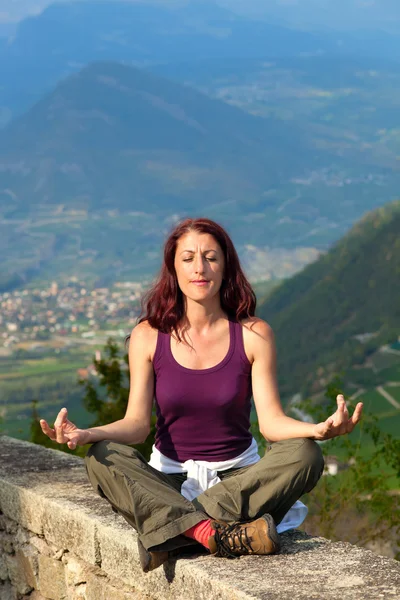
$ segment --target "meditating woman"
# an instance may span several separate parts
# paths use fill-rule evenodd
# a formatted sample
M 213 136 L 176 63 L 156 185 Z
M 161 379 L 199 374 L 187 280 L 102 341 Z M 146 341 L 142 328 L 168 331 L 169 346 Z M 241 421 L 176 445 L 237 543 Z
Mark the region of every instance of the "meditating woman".
M 337 396 L 337 411 L 325 421 L 317 424 L 303 422 L 286 416 L 282 408 L 277 387 L 275 342 L 271 328 L 265 321 L 255 317 L 255 295 L 241 268 L 233 243 L 225 230 L 209 218 L 185 219 L 176 226 L 165 243 L 163 264 L 158 279 L 145 297 L 141 319 L 129 337 L 130 394 L 124 419 L 102 426 L 79 430 L 68 418 L 65 407 L 58 415 L 53 428 L 41 419 L 42 430 L 52 439 L 71 448 L 91 443 L 85 462 L 90 482 L 98 493 L 137 530 L 140 561 L 144 571 L 150 571 L 167 560 L 171 552 L 190 544 L 202 544 L 213 556 L 236 557 L 245 554 L 273 554 L 280 550 L 279 528 L 290 516 L 299 498 L 314 487 L 322 474 L 324 464 L 320 448 L 316 442 L 351 432 L 361 416 L 362 404 L 358 404 L 350 418 L 343 395 Z M 154 399 L 157 418 L 155 443 L 149 463 L 131 444 L 143 443 L 149 433 Z M 268 442 L 266 454 L 260 459 L 256 443 L 249 430 L 252 396 L 256 410 L 260 432 Z M 303 519 L 294 513 L 294 524 Z

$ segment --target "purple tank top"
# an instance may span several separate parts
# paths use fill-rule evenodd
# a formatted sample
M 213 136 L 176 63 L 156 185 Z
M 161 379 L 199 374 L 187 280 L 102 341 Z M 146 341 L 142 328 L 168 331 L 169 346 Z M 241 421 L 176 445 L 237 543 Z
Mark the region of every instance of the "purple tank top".
M 191 459 L 195 460 L 222 461 L 236 457 L 247 449 L 253 440 L 249 431 L 252 389 L 251 384 L 251 365 L 244 351 L 242 325 L 229 320 L 230 342 L 228 353 L 220 363 L 213 367 L 200 370 L 191 369 L 181 366 L 172 355 L 170 344 L 170 334 L 158 332 L 157 344 L 153 362 L 155 374 L 155 396 L 157 420 L 155 446 L 163 454 L 169 458 L 182 462 Z

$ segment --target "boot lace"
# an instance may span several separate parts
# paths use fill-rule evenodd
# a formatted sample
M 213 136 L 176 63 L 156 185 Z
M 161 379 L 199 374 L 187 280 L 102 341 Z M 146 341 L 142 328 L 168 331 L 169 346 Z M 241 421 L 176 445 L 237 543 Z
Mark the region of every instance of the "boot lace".
M 216 557 L 237 558 L 241 554 L 247 554 L 253 550 L 250 539 L 247 533 L 247 528 L 240 524 L 235 523 L 231 525 L 223 525 L 216 523 L 215 526 L 215 540 L 217 548 Z

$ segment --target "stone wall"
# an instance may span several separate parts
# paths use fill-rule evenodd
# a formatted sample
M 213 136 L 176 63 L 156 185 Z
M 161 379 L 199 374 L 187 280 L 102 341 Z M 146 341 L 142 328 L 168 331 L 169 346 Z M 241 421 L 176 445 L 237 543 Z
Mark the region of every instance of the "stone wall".
M 131 600 L 142 599 L 155 600 L 170 599 L 199 600 L 284 600 L 310 600 L 400 598 L 400 563 L 348 544 L 330 542 L 322 538 L 313 538 L 301 532 L 290 532 L 282 535 L 282 553 L 268 557 L 242 557 L 237 560 L 218 559 L 205 554 L 181 557 L 148 574 L 142 573 L 138 560 L 135 533 L 122 517 L 113 513 L 108 503 L 95 495 L 87 480 L 82 459 L 0 435 L 0 600 Z
M 109 577 L 98 566 L 90 565 L 76 557 L 66 549 L 47 542 L 43 536 L 33 534 L 11 519 L 0 514 L 0 600 L 14 600 L 22 598 L 29 598 L 33 600 L 62 599 L 67 598 L 73 600 L 127 600 L 145 598 L 143 594 L 137 593 L 135 589 Z

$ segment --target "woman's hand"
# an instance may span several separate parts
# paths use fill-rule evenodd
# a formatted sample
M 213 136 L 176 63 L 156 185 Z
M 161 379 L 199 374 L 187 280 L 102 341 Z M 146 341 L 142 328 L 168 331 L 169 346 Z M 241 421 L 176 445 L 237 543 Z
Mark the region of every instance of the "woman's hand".
M 363 406 L 362 402 L 357 404 L 352 417 L 349 418 L 349 415 L 345 400 L 343 395 L 337 395 L 337 403 L 338 407 L 335 413 L 324 422 L 315 425 L 315 440 L 325 440 L 329 439 L 352 432 L 355 426 L 360 421 Z
M 69 449 L 75 449 L 77 445 L 83 445 L 89 443 L 90 434 L 88 430 L 78 429 L 67 417 L 67 408 L 62 408 L 58 414 L 54 424 L 54 429 L 50 428 L 47 422 L 43 419 L 40 420 L 40 424 L 43 432 L 45 434 L 52 440 L 58 443 L 62 444 L 66 443 Z

